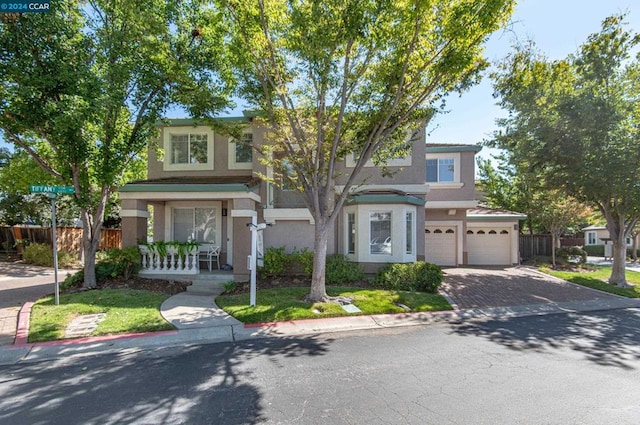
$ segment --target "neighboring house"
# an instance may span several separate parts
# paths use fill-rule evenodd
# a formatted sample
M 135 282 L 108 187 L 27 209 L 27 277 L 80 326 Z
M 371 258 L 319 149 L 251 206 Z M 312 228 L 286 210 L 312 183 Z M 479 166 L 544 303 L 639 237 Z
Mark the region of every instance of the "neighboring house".
M 248 280 L 247 257 L 250 252 L 250 232 L 246 226 L 256 216 L 257 221 L 275 224 L 263 231 L 263 247 L 313 248 L 314 232 L 312 215 L 304 206 L 300 193 L 275 186 L 260 179 L 258 175 L 273 176 L 273 170 L 261 163 L 256 152 L 249 147 L 248 142 L 258 146 L 264 142 L 264 130 L 252 122 L 251 116 L 223 119 L 246 125 L 242 140 L 232 140 L 215 132 L 211 128 L 187 119 L 172 119 L 161 130 L 157 146 L 162 147 L 163 156 L 151 145 L 148 158 L 148 180 L 129 183 L 121 188 L 123 247 L 146 239 L 148 218 L 153 214 L 153 240 L 180 241 L 191 239 L 221 247 L 220 263 L 233 265 L 235 280 Z M 412 136 L 412 153 L 405 158 L 391 160 L 386 164 L 393 176 L 387 177 L 371 163 L 364 168 L 337 221 L 328 243 L 328 254 L 340 253 L 364 265 L 367 272 L 374 272 L 385 263 L 424 260 L 443 265 L 480 264 L 512 264 L 518 262 L 517 221 L 521 216 L 478 209 L 474 184 L 474 155 L 482 148 L 468 145 L 427 145 L 425 158 L 425 129 Z M 348 157 L 342 165 L 346 169 L 354 166 L 353 157 Z M 336 191 L 342 190 L 344 181 L 337 180 Z
M 585 246 L 596 245 L 606 245 L 606 243 L 611 241 L 609 233 L 606 226 L 596 226 L 592 225 L 582 229 L 585 235 Z M 633 247 L 633 241 L 631 237 L 626 237 L 626 243 L 627 247 Z M 640 246 L 640 235 L 636 236 L 638 242 L 638 246 Z

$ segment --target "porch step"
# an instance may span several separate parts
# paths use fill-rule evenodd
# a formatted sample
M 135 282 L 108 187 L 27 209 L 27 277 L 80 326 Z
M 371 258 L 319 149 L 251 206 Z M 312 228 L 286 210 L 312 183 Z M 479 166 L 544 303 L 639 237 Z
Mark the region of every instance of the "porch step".
M 230 271 L 229 273 L 201 274 L 192 277 L 192 284 L 187 287 L 187 292 L 193 293 L 217 295 L 223 292 L 225 283 L 233 279 L 233 275 Z

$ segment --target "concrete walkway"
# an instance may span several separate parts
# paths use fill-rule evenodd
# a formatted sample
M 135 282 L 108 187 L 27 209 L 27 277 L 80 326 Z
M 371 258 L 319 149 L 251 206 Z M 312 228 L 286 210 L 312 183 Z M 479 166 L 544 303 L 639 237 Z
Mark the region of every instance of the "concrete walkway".
M 243 325 L 241 322 L 227 314 L 215 304 L 215 297 L 220 294 L 206 295 L 198 295 L 186 292 L 175 295 L 167 299 L 161 306 L 161 315 L 179 330 L 185 329 L 206 328 L 214 327 Z

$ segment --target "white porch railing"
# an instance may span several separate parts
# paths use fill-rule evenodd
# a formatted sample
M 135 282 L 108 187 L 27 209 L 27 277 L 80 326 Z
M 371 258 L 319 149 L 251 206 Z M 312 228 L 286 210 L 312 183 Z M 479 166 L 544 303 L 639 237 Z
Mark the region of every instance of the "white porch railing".
M 197 249 L 187 253 L 179 253 L 177 247 L 167 246 L 165 255 L 160 254 L 154 246 L 140 245 L 138 247 L 141 253 L 141 273 L 146 274 L 199 274 L 199 252 Z

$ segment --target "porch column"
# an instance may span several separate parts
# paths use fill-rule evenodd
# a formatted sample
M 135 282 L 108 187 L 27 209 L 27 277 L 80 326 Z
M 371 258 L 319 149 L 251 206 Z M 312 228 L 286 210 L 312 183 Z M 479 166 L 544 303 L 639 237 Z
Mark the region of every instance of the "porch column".
M 147 202 L 139 200 L 130 200 L 124 199 L 122 202 L 122 209 L 120 213 L 122 234 L 122 247 L 132 246 L 136 246 L 139 240 L 146 241 L 147 235 L 147 222 L 149 215 L 147 208 Z
M 234 280 L 240 282 L 249 280 L 250 276 L 250 272 L 247 267 L 247 258 L 251 252 L 251 233 L 246 224 L 251 222 L 251 217 L 257 216 L 256 205 L 255 201 L 248 199 L 234 199 L 232 209 L 230 212 L 230 218 L 233 222 L 233 253 L 227 253 L 227 255 L 233 255 Z

